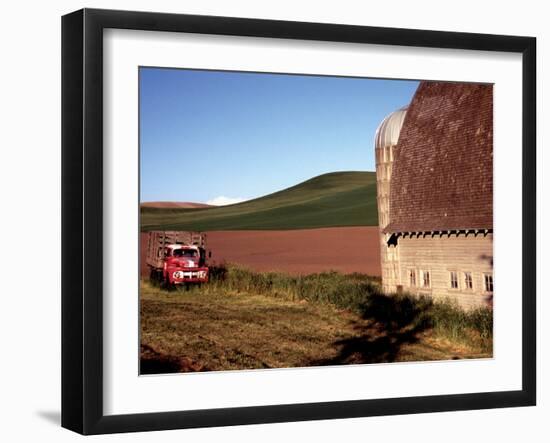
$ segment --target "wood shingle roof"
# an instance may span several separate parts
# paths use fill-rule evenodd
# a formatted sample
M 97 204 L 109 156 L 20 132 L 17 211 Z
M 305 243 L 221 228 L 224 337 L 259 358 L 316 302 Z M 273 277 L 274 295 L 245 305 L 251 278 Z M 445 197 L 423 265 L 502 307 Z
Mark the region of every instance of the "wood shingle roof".
M 395 153 L 390 188 L 390 224 L 383 230 L 389 233 L 473 229 L 493 229 L 493 85 L 442 82 L 421 82 L 408 110 L 399 138 Z

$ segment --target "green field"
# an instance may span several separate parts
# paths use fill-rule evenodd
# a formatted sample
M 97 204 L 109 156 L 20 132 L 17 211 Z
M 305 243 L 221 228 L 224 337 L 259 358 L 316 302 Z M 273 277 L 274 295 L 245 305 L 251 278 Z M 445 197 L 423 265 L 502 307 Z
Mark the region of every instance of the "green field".
M 376 172 L 351 172 L 338 172 L 321 175 L 294 186 L 266 196 L 238 204 L 220 207 L 191 209 L 155 208 L 141 208 L 141 227 L 142 231 L 159 230 L 195 230 L 199 231 L 224 230 L 281 230 L 352 226 L 377 226 L 378 220 L 376 198 Z

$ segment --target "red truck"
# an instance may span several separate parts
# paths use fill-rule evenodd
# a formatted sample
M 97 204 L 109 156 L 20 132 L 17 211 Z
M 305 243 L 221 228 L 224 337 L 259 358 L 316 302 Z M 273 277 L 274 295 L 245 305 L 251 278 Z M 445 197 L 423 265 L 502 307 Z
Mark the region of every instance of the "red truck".
M 209 269 L 206 262 L 206 234 L 198 232 L 186 231 L 151 231 L 148 235 L 146 258 L 146 263 L 150 269 L 150 280 L 159 282 L 167 287 L 184 284 L 198 284 L 207 282 L 209 277 Z

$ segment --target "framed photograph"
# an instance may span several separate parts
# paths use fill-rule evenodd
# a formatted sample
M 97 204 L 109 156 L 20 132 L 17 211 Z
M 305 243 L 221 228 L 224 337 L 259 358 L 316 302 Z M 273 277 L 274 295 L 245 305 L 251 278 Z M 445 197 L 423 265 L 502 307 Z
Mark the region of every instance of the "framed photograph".
M 536 404 L 535 38 L 235 18 L 84 9 L 62 17 L 62 426 L 83 434 L 93 434 L 525 406 Z

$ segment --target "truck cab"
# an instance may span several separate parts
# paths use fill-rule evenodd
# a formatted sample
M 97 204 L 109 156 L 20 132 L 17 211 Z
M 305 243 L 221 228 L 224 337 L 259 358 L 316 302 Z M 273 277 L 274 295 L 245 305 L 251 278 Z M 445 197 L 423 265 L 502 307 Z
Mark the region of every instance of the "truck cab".
M 164 256 L 164 263 L 163 276 L 165 281 L 170 284 L 202 283 L 208 281 L 208 268 L 205 263 L 206 257 L 204 248 L 194 245 L 170 244 L 165 247 Z

